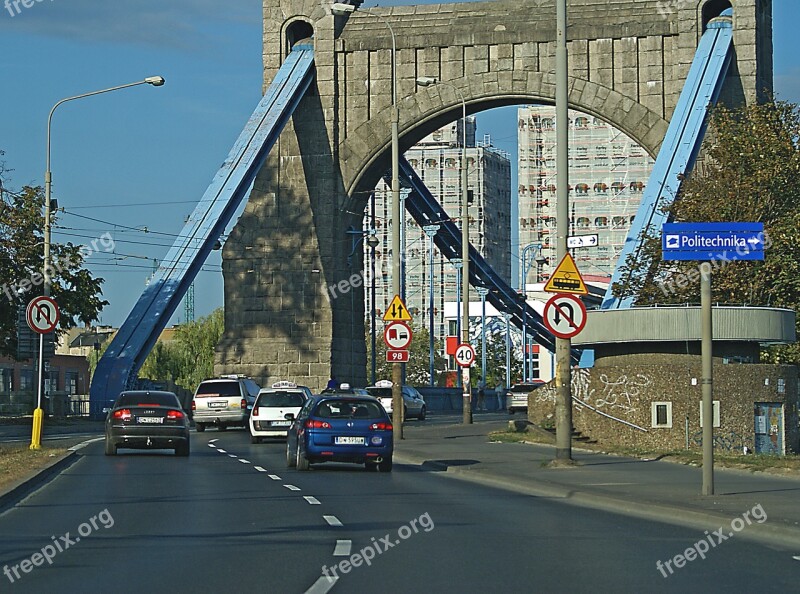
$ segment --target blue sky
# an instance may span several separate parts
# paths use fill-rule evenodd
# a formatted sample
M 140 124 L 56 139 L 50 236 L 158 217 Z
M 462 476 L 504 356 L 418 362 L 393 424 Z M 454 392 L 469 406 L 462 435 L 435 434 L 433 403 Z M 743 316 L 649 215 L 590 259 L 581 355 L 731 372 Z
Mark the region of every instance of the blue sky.
M 143 289 L 155 260 L 163 257 L 228 152 L 261 96 L 261 0 L 240 0 L 222 3 L 217 0 L 128 0 L 123 3 L 82 0 L 39 0 L 13 16 L 0 6 L 0 69 L 4 81 L 0 122 L 0 146 L 11 186 L 43 185 L 47 113 L 62 98 L 160 75 L 168 81 L 160 89 L 144 85 L 59 106 L 53 120 L 52 149 L 53 195 L 64 209 L 53 240 L 86 243 L 109 232 L 115 239 L 115 253 L 94 253 L 85 264 L 98 276 L 105 278 L 104 293 L 110 303 L 100 316 L 102 324 L 121 325 Z M 794 58 L 800 53 L 800 40 L 792 26 L 800 15 L 800 4 L 794 0 L 774 0 L 775 87 L 779 98 L 800 103 L 800 67 Z M 478 138 L 490 133 L 494 145 L 516 156 L 516 107 L 480 113 Z M 219 254 L 212 255 L 195 282 L 195 316 L 204 316 L 222 304 L 222 279 Z M 182 307 L 171 321 L 183 320 Z

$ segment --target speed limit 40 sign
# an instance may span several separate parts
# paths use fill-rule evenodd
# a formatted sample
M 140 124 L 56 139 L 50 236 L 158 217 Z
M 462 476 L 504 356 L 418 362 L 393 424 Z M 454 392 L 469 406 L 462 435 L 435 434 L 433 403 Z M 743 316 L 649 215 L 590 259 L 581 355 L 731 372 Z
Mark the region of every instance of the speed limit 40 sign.
M 469 367 L 475 362 L 475 349 L 468 343 L 462 343 L 458 345 L 455 354 L 455 360 L 458 365 L 462 367 Z

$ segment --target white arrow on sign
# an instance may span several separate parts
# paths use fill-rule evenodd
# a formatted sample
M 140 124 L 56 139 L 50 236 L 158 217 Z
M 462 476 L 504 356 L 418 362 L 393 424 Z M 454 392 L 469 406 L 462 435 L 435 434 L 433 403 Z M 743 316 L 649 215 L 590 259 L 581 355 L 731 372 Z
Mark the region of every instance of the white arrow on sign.
M 573 236 L 567 238 L 567 247 L 571 249 L 573 248 L 590 247 L 594 247 L 598 245 L 598 234 L 593 234 L 589 235 Z

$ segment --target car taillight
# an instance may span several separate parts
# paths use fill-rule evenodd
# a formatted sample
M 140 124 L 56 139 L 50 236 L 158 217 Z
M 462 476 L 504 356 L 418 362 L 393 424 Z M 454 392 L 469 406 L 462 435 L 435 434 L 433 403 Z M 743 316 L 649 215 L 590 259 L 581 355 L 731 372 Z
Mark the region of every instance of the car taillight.
M 113 412 L 112 418 L 116 419 L 125 420 L 130 420 L 132 417 L 132 412 L 128 409 L 119 409 Z
M 184 417 L 184 415 L 181 411 L 173 410 L 169 410 L 167 413 L 166 418 L 169 419 L 180 419 Z
M 191 404 L 191 410 L 194 411 L 196 410 L 196 404 L 194 400 L 193 400 Z
M 242 398 L 240 402 L 240 405 L 241 409 L 246 409 L 247 404 L 246 399 Z
M 308 419 L 305 423 L 305 428 L 331 428 L 330 424 L 327 422 L 314 419 Z
M 378 422 L 380 423 L 376 423 L 372 424 L 370 428 L 374 430 L 391 431 L 393 430 L 393 426 L 391 423 L 385 422 Z
M 257 406 L 256 405 L 253 409 L 253 416 L 255 416 L 257 417 L 259 413 L 259 407 Z

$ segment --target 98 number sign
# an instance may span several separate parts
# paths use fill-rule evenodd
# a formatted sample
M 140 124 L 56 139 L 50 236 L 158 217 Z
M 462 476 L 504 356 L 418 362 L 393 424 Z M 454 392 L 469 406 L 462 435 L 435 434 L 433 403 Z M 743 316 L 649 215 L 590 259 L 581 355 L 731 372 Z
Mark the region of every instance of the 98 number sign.
M 467 343 L 461 343 L 457 348 L 455 354 L 455 360 L 458 365 L 462 367 L 470 367 L 475 360 L 475 352 L 472 346 Z

